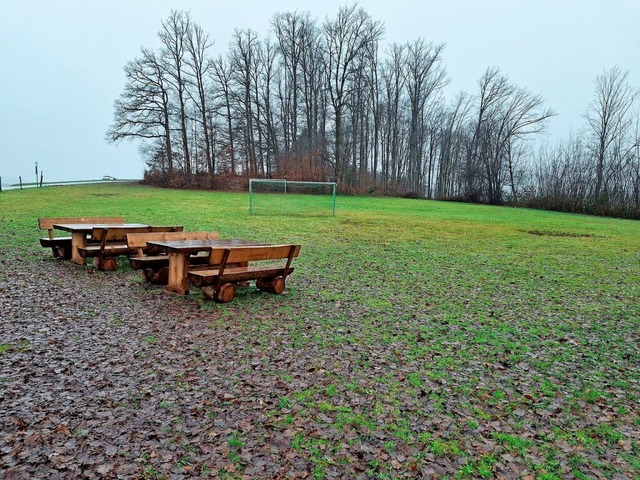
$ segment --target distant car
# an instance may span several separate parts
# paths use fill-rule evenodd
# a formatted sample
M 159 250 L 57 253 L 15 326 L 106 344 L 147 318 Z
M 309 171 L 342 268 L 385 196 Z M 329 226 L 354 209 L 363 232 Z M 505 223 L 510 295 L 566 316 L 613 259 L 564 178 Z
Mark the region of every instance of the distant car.
M 106 175 L 102 177 L 102 180 L 116 180 L 116 178 L 112 176 Z

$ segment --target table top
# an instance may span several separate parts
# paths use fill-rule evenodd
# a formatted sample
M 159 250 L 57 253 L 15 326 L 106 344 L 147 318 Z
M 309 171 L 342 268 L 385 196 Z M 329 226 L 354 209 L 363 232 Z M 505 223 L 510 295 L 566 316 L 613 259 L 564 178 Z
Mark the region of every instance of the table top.
M 211 250 L 213 248 L 222 248 L 230 246 L 235 246 L 268 245 L 267 243 L 254 241 L 243 239 L 231 238 L 233 239 L 199 240 L 186 240 L 164 241 L 151 241 L 146 244 L 152 249 L 169 253 L 194 253 Z
M 91 233 L 93 228 L 138 228 L 145 228 L 150 226 L 148 224 L 134 223 L 108 224 L 54 224 L 53 227 L 55 229 L 62 230 L 70 232 L 78 232 Z

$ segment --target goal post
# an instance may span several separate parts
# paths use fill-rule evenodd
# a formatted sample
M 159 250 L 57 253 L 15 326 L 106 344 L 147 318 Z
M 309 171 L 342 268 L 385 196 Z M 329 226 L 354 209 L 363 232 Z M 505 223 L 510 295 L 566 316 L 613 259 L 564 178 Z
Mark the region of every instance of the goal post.
M 272 195 L 271 201 L 265 198 L 265 203 L 271 204 L 270 209 L 276 209 L 276 206 L 291 208 L 295 209 L 295 205 L 300 205 L 301 210 L 305 206 L 314 209 L 321 208 L 319 209 L 328 208 L 335 217 L 336 209 L 336 190 L 337 184 L 334 182 L 290 181 L 285 179 L 263 179 L 255 178 L 249 180 L 249 214 L 255 214 L 256 199 Z M 328 202 L 301 200 L 312 196 L 322 198 L 326 198 Z

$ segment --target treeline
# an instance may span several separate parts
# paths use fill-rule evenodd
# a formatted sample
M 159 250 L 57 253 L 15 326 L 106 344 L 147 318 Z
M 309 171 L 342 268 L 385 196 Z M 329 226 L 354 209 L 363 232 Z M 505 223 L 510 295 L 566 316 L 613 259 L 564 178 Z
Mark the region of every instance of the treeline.
M 446 99 L 443 92 L 448 80 L 443 61 L 444 46 L 420 39 L 390 46 L 382 53 L 379 45 L 385 27 L 356 4 L 341 7 L 336 16 L 319 23 L 307 13 L 277 13 L 272 19 L 270 36 L 262 40 L 251 29 L 236 29 L 226 54 L 211 58 L 212 38 L 184 11 L 172 11 L 157 33 L 162 46 L 156 50 L 142 47 L 140 55 L 125 66 L 126 86 L 114 105 L 114 122 L 107 133 L 107 140 L 140 139 L 148 182 L 165 185 L 222 188 L 245 183 L 250 176 L 338 182 L 341 192 L 383 194 L 492 203 L 514 203 L 544 208 L 640 218 L 640 115 L 637 108 L 638 92 L 630 86 L 627 73 L 613 67 L 596 78 L 593 102 L 586 109 L 583 131 L 556 146 L 541 145 L 540 136 L 554 112 L 545 106 L 543 97 L 515 84 L 497 68 L 488 68 L 478 81 L 477 91 Z

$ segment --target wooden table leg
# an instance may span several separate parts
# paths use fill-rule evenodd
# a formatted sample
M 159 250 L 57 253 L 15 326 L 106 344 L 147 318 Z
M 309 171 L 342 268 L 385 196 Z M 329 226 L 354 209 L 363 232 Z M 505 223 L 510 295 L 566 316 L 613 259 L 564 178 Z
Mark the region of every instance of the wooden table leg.
M 169 273 L 168 284 L 166 288 L 168 290 L 183 295 L 189 294 L 188 288 L 189 284 L 188 278 L 189 258 L 189 254 L 173 253 L 168 253 L 169 261 Z
M 71 257 L 71 262 L 81 265 L 86 265 L 86 259 L 80 256 L 78 248 L 84 248 L 86 245 L 86 233 L 72 232 Z

